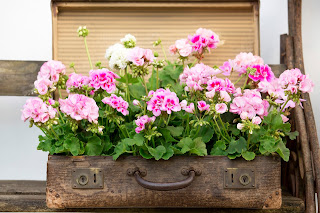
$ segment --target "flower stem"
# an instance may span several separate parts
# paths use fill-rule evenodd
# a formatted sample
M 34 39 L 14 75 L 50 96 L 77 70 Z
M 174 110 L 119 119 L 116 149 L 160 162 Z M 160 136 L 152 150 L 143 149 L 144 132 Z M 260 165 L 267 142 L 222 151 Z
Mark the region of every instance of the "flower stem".
M 61 93 L 60 88 L 58 88 L 59 98 L 63 99 L 62 98 L 62 97 Z
M 128 74 L 128 65 L 125 70 L 126 85 L 126 98 L 127 100 L 125 101 L 130 102 L 130 96 L 129 89 Z
M 249 132 L 247 143 L 247 152 L 249 150 L 250 144 L 250 140 L 251 134 Z
M 282 112 L 285 107 L 290 99 L 288 97 L 284 105 L 281 107 L 280 112 Z
M 143 82 L 146 93 L 146 97 L 148 94 L 148 92 L 146 82 L 144 78 L 145 77 L 141 77 L 142 82 Z
M 167 57 L 164 49 L 162 43 L 160 43 L 164 56 L 166 61 L 167 61 Z
M 87 54 L 91 69 L 93 69 L 93 68 L 90 56 L 87 43 L 86 38 L 87 37 L 84 37 L 84 41 Z
M 57 139 L 59 139 L 58 135 L 56 134 L 52 127 L 53 126 L 50 127 L 52 132 L 56 138 Z
M 242 79 L 244 75 L 241 75 L 240 78 L 238 78 L 236 82 L 233 84 L 235 85 Z
M 213 118 L 218 129 L 221 136 L 227 141 L 229 141 L 229 139 L 228 139 L 223 135 L 219 126 L 215 118 Z
M 125 134 L 127 133 L 125 133 L 117 122 L 115 122 L 118 127 L 122 133 L 125 138 L 130 137 Z
M 157 67 L 156 72 L 156 89 L 159 89 L 159 71 Z
M 246 85 L 249 78 L 249 74 L 245 75 L 247 76 L 242 88 L 242 92 L 243 91 Z
M 219 114 L 218 117 L 226 134 L 226 135 L 229 139 L 230 137 L 228 133 L 226 128 L 225 127 L 224 123 L 221 118 Z
M 166 125 L 166 128 L 168 126 L 171 116 L 171 114 L 169 114 Z
M 63 118 L 59 109 L 57 107 L 57 111 L 63 123 L 64 125 L 65 123 L 65 122 Z
M 189 121 L 190 117 L 189 119 L 189 113 L 187 113 L 187 117 L 186 130 L 187 135 L 189 135 Z
M 198 59 L 195 59 L 191 66 L 192 68 L 194 66 Z

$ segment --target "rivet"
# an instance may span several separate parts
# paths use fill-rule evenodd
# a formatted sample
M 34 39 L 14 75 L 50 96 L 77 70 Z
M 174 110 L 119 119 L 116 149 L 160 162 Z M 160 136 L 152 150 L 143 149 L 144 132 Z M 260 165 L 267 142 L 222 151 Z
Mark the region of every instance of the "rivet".
M 75 183 L 74 185 L 75 189 L 77 186 Z
M 256 186 L 254 185 L 253 183 L 252 187 Z
M 227 172 L 227 170 L 224 171 Z
M 270 205 L 266 204 L 265 203 L 265 207 L 268 207 Z
M 270 194 L 269 198 L 272 199 L 272 196 Z
M 55 197 L 58 198 L 60 197 L 59 194 L 56 194 Z
M 276 195 L 279 195 L 279 193 L 280 192 L 276 191 Z
M 52 193 L 54 191 L 52 189 L 48 189 L 50 190 L 48 191 Z

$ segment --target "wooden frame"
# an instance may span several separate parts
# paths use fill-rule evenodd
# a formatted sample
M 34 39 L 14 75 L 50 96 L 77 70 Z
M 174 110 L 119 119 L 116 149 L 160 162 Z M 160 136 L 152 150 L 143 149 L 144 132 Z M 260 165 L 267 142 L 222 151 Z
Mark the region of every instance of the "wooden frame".
M 259 1 L 246 1 L 233 2 L 209 1 L 211 2 L 206 1 L 188 2 L 181 3 L 178 1 L 165 2 L 161 1 L 155 1 L 139 2 L 141 1 L 124 2 L 120 1 L 115 3 L 116 2 L 100 1 L 93 2 L 73 1 L 53 1 L 51 6 L 52 14 L 52 31 L 53 43 L 52 41 L 53 49 L 53 58 L 55 61 L 58 57 L 57 50 L 57 43 L 58 39 L 57 34 L 58 29 L 57 26 L 57 17 L 60 9 L 87 9 L 110 8 L 157 8 L 161 7 L 166 8 L 173 8 L 177 7 L 190 8 L 194 7 L 201 8 L 235 8 L 252 9 L 254 14 L 253 19 L 254 24 L 255 28 L 254 37 L 254 49 L 253 53 L 260 56 L 259 27 Z

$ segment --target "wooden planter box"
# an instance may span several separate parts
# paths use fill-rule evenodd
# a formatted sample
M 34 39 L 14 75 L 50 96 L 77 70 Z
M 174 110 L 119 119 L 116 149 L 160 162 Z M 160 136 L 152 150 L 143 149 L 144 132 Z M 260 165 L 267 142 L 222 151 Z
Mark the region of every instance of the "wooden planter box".
M 202 208 L 239 208 L 272 209 L 280 208 L 282 203 L 280 178 L 281 172 L 281 165 L 279 156 L 258 156 L 254 161 L 246 161 L 242 159 L 231 160 L 223 156 L 208 156 L 204 157 L 184 156 L 176 156 L 167 161 L 162 160 L 158 161 L 145 159 L 132 156 L 122 157 L 115 161 L 111 157 L 99 156 L 86 156 L 74 157 L 53 155 L 48 158 L 47 183 L 47 207 L 59 209 L 68 208 L 114 208 L 118 207 L 127 208 L 135 207 L 144 208 L 171 207 Z

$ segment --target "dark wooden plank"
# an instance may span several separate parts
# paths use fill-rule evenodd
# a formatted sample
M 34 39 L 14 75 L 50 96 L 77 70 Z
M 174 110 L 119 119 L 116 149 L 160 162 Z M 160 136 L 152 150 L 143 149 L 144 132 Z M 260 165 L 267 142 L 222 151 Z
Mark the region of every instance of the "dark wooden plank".
M 44 181 L 21 180 L 20 180 L 1 180 L 0 183 L 0 195 L 19 194 L 25 194 L 36 195 L 40 194 L 44 195 L 45 194 L 46 186 L 46 182 Z
M 38 71 L 39 71 L 41 66 L 44 62 L 42 61 L 20 61 L 0 60 L 0 96 L 36 96 L 33 92 L 34 86 L 34 81 L 36 80 Z
M 76 207 L 89 208 L 98 207 L 102 208 L 109 207 L 141 207 L 145 208 L 164 207 L 186 207 L 197 208 L 201 207 L 230 208 L 235 208 L 273 209 L 281 207 L 280 161 L 279 156 L 258 156 L 252 161 L 246 161 L 242 159 L 231 160 L 224 156 L 207 156 L 203 157 L 187 156 L 176 156 L 171 158 L 170 161 L 161 161 L 147 160 L 140 157 L 130 156 L 126 156 L 114 161 L 111 157 L 95 156 L 70 157 L 64 156 L 49 156 L 48 164 L 47 187 L 47 199 L 49 207 L 58 208 L 72 208 Z M 168 191 L 158 191 L 146 189 L 142 187 L 136 182 L 135 178 L 127 175 L 127 169 L 138 167 L 147 172 L 146 180 L 157 183 L 178 182 L 187 178 L 179 173 L 185 168 L 194 168 L 203 172 L 200 176 L 196 176 L 191 185 L 183 189 Z M 104 188 L 98 189 L 74 189 L 72 183 L 73 178 L 71 172 L 78 168 L 100 168 L 104 175 Z M 225 188 L 224 179 L 226 168 L 246 168 L 254 173 L 250 187 L 242 190 L 229 188 Z M 239 180 L 240 176 L 235 176 L 235 182 Z M 251 174 L 247 171 L 242 173 Z
M 279 77 L 280 74 L 287 69 L 286 65 L 284 64 L 269 64 L 269 65 L 274 73 L 276 77 Z
M 282 208 L 275 210 L 266 210 L 232 209 L 211 209 L 207 208 L 185 209 L 178 208 L 172 209 L 165 208 L 157 209 L 143 209 L 139 208 L 131 209 L 124 208 L 110 209 L 65 209 L 61 210 L 57 209 L 49 209 L 46 205 L 45 199 L 46 201 L 45 195 L 29 195 L 22 194 L 18 195 L 0 195 L 0 211 L 3 212 L 103 212 L 126 213 L 138 212 L 145 213 L 149 212 L 152 213 L 165 213 L 169 212 L 176 213 L 182 213 L 180 212 L 189 213 L 195 212 L 202 213 L 207 213 L 211 212 L 220 213 L 281 213 L 301 213 L 305 211 L 304 202 L 300 199 L 295 197 L 289 196 L 283 196 L 282 201 Z
M 212 2 L 258 2 L 261 0 L 154 0 L 136 0 L 132 1 L 126 0 L 52 0 L 52 2 L 145 2 L 166 2 L 170 3 L 175 2 L 197 2 L 195 3 L 203 2 L 207 2 L 205 3 Z

